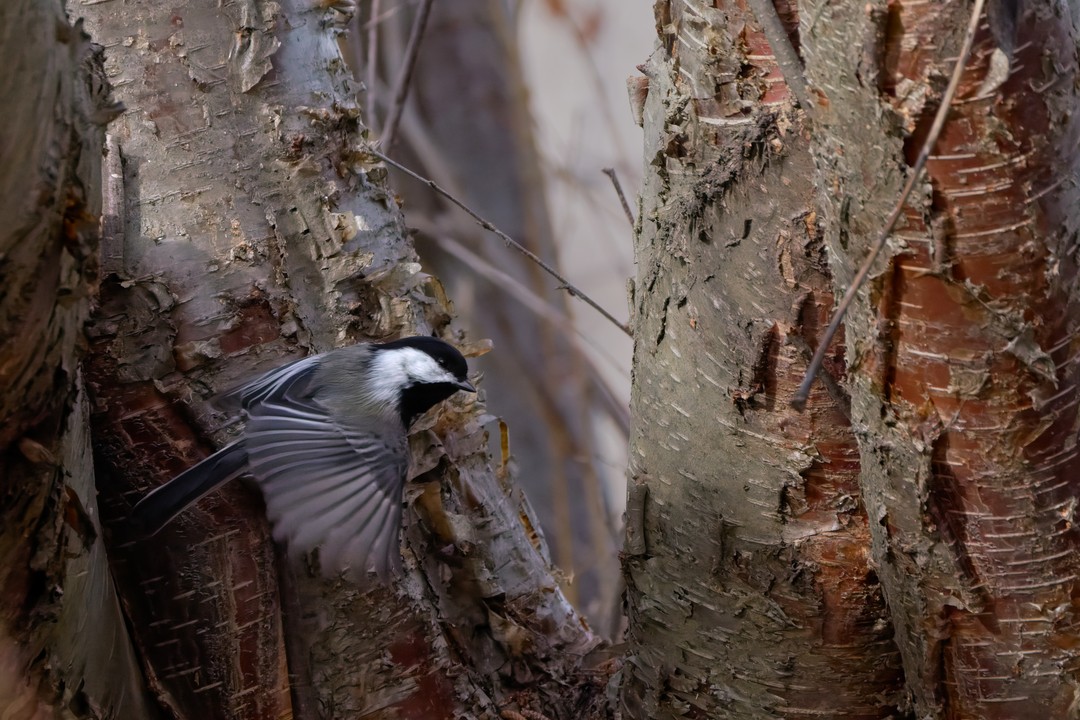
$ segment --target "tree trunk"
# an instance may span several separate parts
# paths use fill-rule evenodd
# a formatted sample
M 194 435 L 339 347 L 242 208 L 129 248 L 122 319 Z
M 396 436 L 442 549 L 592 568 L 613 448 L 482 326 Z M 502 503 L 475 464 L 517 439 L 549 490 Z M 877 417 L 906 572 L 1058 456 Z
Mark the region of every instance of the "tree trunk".
M 632 442 L 626 552 L 630 638 L 622 695 L 625 710 L 634 718 L 697 717 L 775 718 L 814 715 L 878 719 L 894 715 L 902 701 L 902 677 L 883 599 L 870 565 L 868 524 L 860 503 L 858 450 L 846 418 L 847 402 L 837 383 L 844 370 L 840 354 L 830 356 L 830 382 L 817 385 L 804 415 L 788 407 L 832 303 L 805 114 L 795 111 L 755 20 L 735 3 L 688 2 L 657 5 L 661 44 L 644 70 L 650 83 L 644 110 L 647 168 L 638 233 Z
M 1080 702 L 1080 624 L 1075 587 L 1080 568 L 1080 535 L 1074 525 L 1080 473 L 1077 451 L 1077 332 L 1080 325 L 1080 289 L 1076 271 L 1080 200 L 1077 184 L 1080 111 L 1075 21 L 1061 2 L 990 3 L 941 138 L 892 238 L 847 319 L 852 419 L 859 440 L 864 498 L 872 522 L 873 554 L 888 599 L 909 685 L 919 717 L 1010 719 L 1076 716 Z M 911 2 L 861 8 L 813 4 L 801 10 L 809 78 L 824 93 L 814 147 L 836 283 L 843 288 L 891 208 L 927 133 L 960 47 L 971 4 Z M 836 51 L 843 47 L 863 47 L 862 55 Z
M 885 717 L 904 711 L 904 685 L 920 718 L 1075 717 L 1077 702 L 1076 499 L 1077 166 L 1077 40 L 1074 22 L 1057 3 L 991 4 L 944 132 L 890 244 L 848 317 L 844 358 L 834 347 L 804 416 L 787 406 L 830 305 L 827 272 L 842 292 L 885 220 L 921 148 L 962 41 L 970 3 L 778 4 L 790 38 L 803 57 L 812 88 L 813 116 L 793 115 L 757 20 L 733 2 L 656 3 L 661 44 L 648 65 L 649 91 L 645 109 L 647 175 L 639 240 L 628 560 L 631 643 L 622 695 L 624 706 L 635 717 Z
M 85 6 L 89 22 L 108 49 L 108 70 L 129 110 L 113 127 L 123 152 L 126 217 L 123 236 L 104 250 L 113 270 L 93 325 L 90 376 L 95 395 L 95 430 L 114 571 L 155 696 L 175 716 L 197 718 L 430 717 L 497 715 L 502 708 L 534 708 L 554 717 L 575 718 L 596 692 L 590 675 L 578 691 L 577 669 L 598 641 L 557 588 L 528 505 L 489 465 L 483 403 L 457 400 L 413 429 L 414 480 L 407 491 L 405 578 L 393 587 L 363 593 L 348 583 L 322 581 L 296 560 L 276 563 L 259 500 L 239 484 L 206 499 L 151 541 L 140 539 L 125 522 L 128 508 L 144 492 L 200 458 L 236 431 L 205 402 L 214 392 L 295 356 L 361 340 L 435 332 L 454 339 L 448 302 L 438 281 L 422 273 L 382 168 L 363 152 L 365 134 L 352 83 L 337 51 L 335 11 L 305 2 L 227 4 L 202 0 L 176 7 L 150 1 L 128 3 L 122 16 L 107 3 Z
M 0 149 L 0 303 L 0 515 L 0 715 L 9 720 L 113 716 L 121 707 L 132 716 L 152 718 L 111 581 L 99 524 L 87 424 L 87 402 L 78 368 L 82 331 L 97 281 L 103 126 L 116 112 L 109 104 L 100 53 L 79 25 L 70 26 L 60 2 L 14 0 L 0 4 L 0 92 L 6 104 Z

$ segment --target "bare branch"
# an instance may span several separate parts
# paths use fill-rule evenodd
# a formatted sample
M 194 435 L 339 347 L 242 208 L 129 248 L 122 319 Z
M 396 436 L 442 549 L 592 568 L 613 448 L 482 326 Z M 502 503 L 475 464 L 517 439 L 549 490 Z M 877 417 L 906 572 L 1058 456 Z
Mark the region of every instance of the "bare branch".
M 635 219 L 634 217 L 614 168 L 603 168 L 602 172 L 607 175 L 610 179 L 621 203 L 625 214 L 629 221 L 632 228 L 635 226 Z
M 762 28 L 778 66 L 791 93 L 802 108 L 808 113 L 812 113 L 814 109 L 804 71 L 804 67 L 790 40 L 785 27 L 776 10 L 773 0 L 747 0 L 748 5 Z
M 603 358 L 613 368 L 619 370 L 619 362 L 591 335 L 587 334 L 568 317 L 515 278 L 499 269 L 452 238 L 442 235 L 431 235 L 440 248 L 474 270 L 509 294 L 534 313 L 550 322 L 569 337 L 576 334 L 582 343 L 578 348 L 588 367 L 593 382 L 601 393 L 601 399 L 610 416 L 624 435 L 629 432 L 629 414 L 623 403 L 617 400 L 603 373 L 586 348 L 590 349 Z
M 376 82 L 376 71 L 377 65 L 379 28 L 376 19 L 381 11 L 381 0 L 372 0 L 370 8 L 370 15 L 367 29 L 366 70 L 366 95 L 369 114 L 374 112 L 377 102 L 375 86 Z
M 481 227 L 495 234 L 507 244 L 539 266 L 559 283 L 559 288 L 567 290 L 571 295 L 579 298 L 598 312 L 610 322 L 632 338 L 632 333 L 627 325 L 620 322 L 609 312 L 571 283 L 556 270 L 536 255 L 474 211 L 461 201 L 433 181 L 422 176 L 378 151 L 369 147 L 367 152 L 424 184 L 470 215 Z
M 423 0 L 413 24 L 404 59 L 395 87 L 392 103 L 385 122 L 381 138 L 383 146 L 388 150 L 392 147 L 403 108 L 408 92 L 419 51 L 419 49 L 430 12 L 434 0 Z

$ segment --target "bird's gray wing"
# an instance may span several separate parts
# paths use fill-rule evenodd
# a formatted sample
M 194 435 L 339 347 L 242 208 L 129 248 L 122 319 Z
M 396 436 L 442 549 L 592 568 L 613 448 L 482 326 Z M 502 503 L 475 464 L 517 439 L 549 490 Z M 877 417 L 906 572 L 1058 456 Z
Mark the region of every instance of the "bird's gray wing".
M 239 440 L 226 447 L 149 493 L 136 504 L 131 513 L 132 522 L 138 524 L 148 536 L 154 534 L 181 512 L 205 495 L 215 490 L 221 485 L 248 472 L 245 441 Z M 221 406 L 242 407 L 246 410 L 266 400 L 286 401 L 301 400 L 311 395 L 311 382 L 321 356 L 311 356 L 295 361 L 264 374 L 253 380 L 224 394 L 214 401 Z
M 347 570 L 357 578 L 373 570 L 383 578 L 400 565 L 399 535 L 403 486 L 407 469 L 407 449 L 405 437 L 347 427 L 334 420 L 325 408 L 307 392 L 307 382 L 299 378 L 291 384 L 287 379 L 269 390 L 259 389 L 261 402 L 250 406 L 244 441 L 247 450 L 249 470 L 262 489 L 276 540 L 287 543 L 291 551 L 308 551 L 320 546 L 320 562 L 325 575 Z
M 223 393 L 214 398 L 214 404 L 223 409 L 234 409 L 241 408 L 248 410 L 253 406 L 272 398 L 281 399 L 287 393 L 292 397 L 303 397 L 309 394 L 308 385 L 323 355 L 314 355 L 299 359 L 265 373 L 248 382 Z

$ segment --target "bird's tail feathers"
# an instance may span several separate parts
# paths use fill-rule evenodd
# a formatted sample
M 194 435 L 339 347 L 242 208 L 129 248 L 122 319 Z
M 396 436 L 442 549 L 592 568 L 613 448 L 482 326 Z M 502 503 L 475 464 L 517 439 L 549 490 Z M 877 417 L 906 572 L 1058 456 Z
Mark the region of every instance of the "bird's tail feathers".
M 247 453 L 242 441 L 237 441 L 212 455 L 144 496 L 132 509 L 131 521 L 142 529 L 146 536 L 155 534 L 185 509 L 223 484 L 244 474 L 247 469 Z

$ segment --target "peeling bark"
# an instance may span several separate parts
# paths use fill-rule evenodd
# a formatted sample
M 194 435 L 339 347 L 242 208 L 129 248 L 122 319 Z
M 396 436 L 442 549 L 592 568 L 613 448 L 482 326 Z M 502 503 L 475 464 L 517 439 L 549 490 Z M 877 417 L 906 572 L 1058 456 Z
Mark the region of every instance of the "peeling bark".
M 757 23 L 738 2 L 656 2 L 659 47 L 645 68 L 646 186 L 638 213 L 633 441 L 624 566 L 630 627 L 619 692 L 622 717 L 1072 718 L 1077 712 L 1076 528 L 1078 162 L 1077 22 L 1060 3 L 994 3 L 926 176 L 830 355 L 804 415 L 787 407 L 834 302 L 901 187 L 933 115 L 969 9 L 966 3 L 781 3 L 780 14 L 806 64 L 814 102 L 813 127 L 794 106 Z M 408 573 L 393 587 L 366 591 L 315 577 L 306 563 L 271 546 L 257 494 L 239 485 L 205 501 L 152 542 L 134 535 L 123 520 L 134 499 L 231 438 L 237 428 L 205 402 L 217 391 L 294 356 L 357 340 L 433 331 L 454 339 L 449 301 L 438 282 L 422 273 L 383 170 L 362 152 L 365 131 L 324 10 L 307 3 L 190 3 L 177 10 L 147 0 L 126 4 L 123 18 L 108 1 L 83 7 L 109 52 L 107 71 L 130 109 L 117 124 L 107 208 L 97 206 L 104 82 L 85 79 L 86 39 L 40 3 L 0 4 L 0 51 L 18 71 L 1 78 L 26 142 L 0 143 L 8 231 L 0 233 L 0 377 L 6 382 L 0 436 L 0 714 L 10 718 L 65 717 L 613 717 L 605 690 L 615 665 L 551 577 L 547 548 L 528 503 L 489 462 L 483 402 L 454 401 L 416 426 L 403 553 Z M 86 401 L 74 362 L 96 279 L 97 216 L 105 215 L 106 277 L 91 327 Z M 87 415 L 92 413 L 103 531 L 88 458 Z
M 815 210 L 814 167 L 804 115 L 796 111 L 756 21 L 735 2 L 656 3 L 660 45 L 644 70 L 650 82 L 644 110 L 647 170 L 636 246 L 634 396 L 626 561 L 630 647 L 623 672 L 622 703 L 630 717 L 772 718 L 817 716 L 872 718 L 895 717 L 902 702 L 903 681 L 882 594 L 870 565 L 868 524 L 858 485 L 859 461 L 840 382 L 845 374 L 841 348 L 833 351 L 827 364 L 830 382 L 816 387 L 802 416 L 788 407 L 832 303 L 820 221 Z M 793 3 L 780 16 L 795 21 Z
M 107 68 L 129 110 L 114 126 L 122 154 L 126 219 L 120 245 L 104 249 L 116 263 L 94 320 L 91 369 L 99 466 L 108 471 L 101 488 L 115 573 L 158 702 L 176 716 L 206 718 L 333 717 L 419 717 L 496 716 L 502 708 L 539 710 L 554 718 L 575 718 L 596 699 L 607 675 L 580 673 L 586 654 L 600 643 L 556 586 L 528 504 L 487 465 L 487 416 L 480 401 L 454 401 L 415 427 L 404 549 L 406 577 L 394 586 L 363 592 L 347 583 L 321 581 L 299 557 L 276 563 L 257 496 L 240 484 L 206 499 L 151 541 L 135 537 L 124 521 L 127 509 L 143 492 L 204 456 L 237 429 L 210 409 L 207 398 L 250 375 L 304 354 L 360 340 L 435 332 L 452 339 L 450 304 L 438 281 L 422 272 L 383 169 L 364 153 L 365 132 L 353 85 L 337 51 L 332 11 L 306 2 L 220 4 L 204 0 L 170 8 L 148 1 L 126 3 L 123 18 L 107 2 L 84 7 L 107 50 Z
M 101 55 L 78 24 L 70 25 L 60 3 L 13 0 L 0 6 L 0 95 L 5 99 L 5 116 L 0 141 L 0 297 L 0 531 L 0 715 L 9 720 L 36 718 L 113 717 L 121 705 L 135 715 L 152 719 L 109 575 L 94 491 L 94 478 L 86 423 L 87 403 L 78 370 L 83 326 L 98 279 L 98 250 L 103 127 L 115 113 L 101 69 Z
M 1078 704 L 1076 579 L 1080 565 L 1074 515 L 1078 487 L 1076 386 L 1078 178 L 1077 142 L 1080 138 L 1075 21 L 1061 3 L 992 3 L 940 140 L 885 254 L 847 321 L 849 379 L 874 551 L 918 712 L 922 717 L 983 718 L 1073 717 Z M 935 112 L 970 10 L 968 3 L 897 3 L 861 7 L 812 3 L 803 12 L 803 44 L 811 80 L 826 100 L 813 150 L 822 173 L 829 243 L 838 285 L 844 285 L 895 198 Z M 844 47 L 876 46 L 874 72 Z

